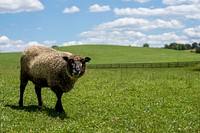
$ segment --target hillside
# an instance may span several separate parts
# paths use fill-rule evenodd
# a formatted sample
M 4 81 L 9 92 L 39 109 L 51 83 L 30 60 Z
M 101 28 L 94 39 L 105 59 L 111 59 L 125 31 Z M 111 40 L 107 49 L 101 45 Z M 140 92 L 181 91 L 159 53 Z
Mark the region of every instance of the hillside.
M 137 63 L 156 62 L 173 62 L 192 61 L 199 61 L 200 59 L 200 54 L 192 53 L 189 51 L 180 51 L 167 49 L 157 48 L 150 48 L 136 47 L 122 46 L 102 45 L 85 45 L 81 46 L 75 46 L 61 47 L 55 48 L 62 51 L 69 51 L 73 53 L 77 53 L 82 55 L 89 56 L 92 58 L 91 63 L 94 64 L 101 64 L 106 63 L 104 64 L 111 63 Z
M 193 61 L 199 61 L 200 59 L 200 54 L 192 53 L 189 51 L 179 51 L 166 49 L 156 48 L 150 48 L 136 47 L 122 46 L 102 45 L 84 45 L 80 46 L 76 46 L 58 47 L 54 48 L 61 51 L 68 51 L 75 54 L 78 54 L 86 56 L 90 56 L 92 59 L 90 63 L 93 64 L 124 63 L 137 63 L 156 62 L 172 62 Z M 17 53 L 0 53 L 0 66 L 19 66 L 19 62 L 21 53 Z

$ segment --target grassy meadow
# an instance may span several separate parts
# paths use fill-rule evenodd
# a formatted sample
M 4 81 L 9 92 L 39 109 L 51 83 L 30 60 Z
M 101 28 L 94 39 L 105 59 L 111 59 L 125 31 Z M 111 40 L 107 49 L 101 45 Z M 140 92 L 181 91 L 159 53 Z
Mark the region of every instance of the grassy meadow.
M 81 132 L 85 133 L 92 132 L 125 132 L 185 132 L 200 132 L 200 79 L 200 66 L 181 68 L 143 68 L 121 69 L 88 69 L 85 75 L 79 80 L 72 91 L 63 95 L 62 100 L 66 115 L 57 113 L 53 110 L 56 102 L 56 95 L 48 88 L 43 88 L 42 93 L 45 106 L 44 108 L 37 107 L 37 100 L 33 85 L 30 81 L 24 93 L 24 108 L 18 107 L 19 93 L 19 68 L 11 66 L 18 66 L 20 53 L 11 53 L 6 55 L 0 53 L 0 86 L 1 90 L 0 115 L 0 132 L 39 132 L 37 133 L 46 132 L 58 133 L 75 132 Z M 88 50 L 88 47 L 99 47 L 97 46 L 81 46 L 86 49 L 75 47 L 65 47 L 61 50 L 69 49 L 75 53 L 91 56 L 93 61 L 90 63 L 106 63 L 109 59 L 104 59 L 104 55 L 97 52 L 100 49 L 92 50 L 94 54 Z M 178 52 L 180 51 L 166 50 L 173 53 L 175 60 L 184 56 L 190 59 L 198 60 L 199 55 L 186 51 Z M 132 59 L 126 58 L 126 62 L 137 62 L 137 56 L 132 56 Z M 142 52 L 142 48 L 131 48 L 136 53 Z M 116 62 L 114 55 L 110 59 L 111 62 Z M 142 53 L 145 53 L 156 50 L 152 48 Z M 140 57 L 144 63 L 147 58 L 144 54 L 144 58 Z M 121 50 L 114 50 L 113 54 L 117 54 Z M 161 48 L 160 54 L 167 51 Z M 122 60 L 119 54 L 116 59 Z M 154 58 L 149 55 L 152 63 Z M 157 61 L 161 60 L 159 55 Z M 105 53 L 108 48 L 104 48 Z M 121 53 L 128 54 L 128 52 L 123 52 Z M 107 55 L 112 54 L 107 52 Z
M 101 45 L 84 45 L 80 46 L 77 46 L 59 47 L 54 48 L 61 51 L 67 51 L 75 54 L 79 54 L 84 56 L 88 56 L 92 58 L 91 62 L 89 63 L 94 64 L 103 64 L 122 63 L 142 63 L 163 62 L 176 62 L 195 61 L 199 61 L 200 59 L 200 54 L 192 53 L 188 50 L 184 51 L 180 51 L 167 49 L 157 48 L 149 48 L 137 47 L 121 46 Z M 19 62 L 21 53 L 0 53 L 0 66 L 19 66 Z
M 83 55 L 89 56 L 92 58 L 91 63 L 94 64 L 99 64 L 124 63 L 142 63 L 161 62 L 173 62 L 192 61 L 199 61 L 200 59 L 200 54 L 192 53 L 188 50 L 184 51 L 180 51 L 167 49 L 157 48 L 153 48 L 133 47 L 126 46 L 98 45 L 84 45 L 82 46 L 75 46 L 63 47 L 59 47 L 56 49 L 63 51 L 69 51 L 73 53 L 77 53 Z

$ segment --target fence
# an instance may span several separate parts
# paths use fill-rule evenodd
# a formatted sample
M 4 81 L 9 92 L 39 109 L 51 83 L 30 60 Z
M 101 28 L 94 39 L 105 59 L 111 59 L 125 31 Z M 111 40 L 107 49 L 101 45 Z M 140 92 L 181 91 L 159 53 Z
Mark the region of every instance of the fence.
M 200 61 L 191 61 L 189 62 L 170 62 L 154 63 L 128 63 L 112 64 L 88 64 L 87 68 L 88 67 L 90 69 L 101 69 L 116 68 L 163 68 L 178 67 L 187 67 L 191 66 L 200 65 Z

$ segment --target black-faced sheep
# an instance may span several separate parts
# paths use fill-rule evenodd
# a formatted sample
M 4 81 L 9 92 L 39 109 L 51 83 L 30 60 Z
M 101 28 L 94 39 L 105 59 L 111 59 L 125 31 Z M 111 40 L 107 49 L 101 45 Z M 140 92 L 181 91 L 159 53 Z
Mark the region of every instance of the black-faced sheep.
M 22 54 L 21 59 L 20 82 L 20 95 L 19 106 L 23 106 L 23 96 L 25 88 L 29 80 L 33 82 L 35 86 L 35 90 L 38 100 L 38 105 L 43 107 L 43 103 L 41 95 L 41 88 L 44 87 L 50 87 L 52 91 L 56 94 L 57 98 L 57 102 L 55 108 L 56 111 L 60 112 L 64 112 L 63 106 L 62 105 L 61 98 L 64 92 L 68 92 L 73 88 L 76 81 L 84 74 L 86 66 L 86 62 L 87 62 L 91 61 L 90 60 L 89 56 L 84 58 L 78 55 L 74 55 L 70 53 L 66 52 L 62 52 L 49 48 L 48 48 L 41 46 L 32 46 L 24 51 Z

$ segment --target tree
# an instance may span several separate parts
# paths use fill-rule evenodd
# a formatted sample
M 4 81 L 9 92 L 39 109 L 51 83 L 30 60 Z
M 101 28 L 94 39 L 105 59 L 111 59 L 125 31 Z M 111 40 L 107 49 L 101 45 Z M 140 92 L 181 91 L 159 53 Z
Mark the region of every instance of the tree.
M 164 47 L 166 49 L 170 49 L 170 46 L 167 44 L 165 44 Z
M 54 48 L 52 49 L 59 47 L 56 45 L 54 45 L 50 48 Z
M 170 49 L 173 49 L 178 50 L 178 44 L 174 42 L 172 43 L 170 43 L 169 47 L 170 45 Z
M 150 44 L 146 43 L 142 46 L 145 47 L 149 47 L 149 45 Z
M 165 43 L 164 48 L 168 49 L 181 50 L 188 50 L 192 48 L 193 47 L 189 44 L 181 44 L 174 42 L 172 43 L 168 44 L 170 45 L 166 44 Z
M 187 50 L 188 49 L 192 49 L 192 46 L 189 44 L 185 44 Z
M 195 49 L 199 44 L 197 42 L 193 42 L 195 43 L 192 43 L 192 49 Z
M 200 53 L 200 47 L 196 47 L 195 49 L 196 53 Z

